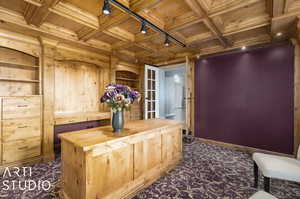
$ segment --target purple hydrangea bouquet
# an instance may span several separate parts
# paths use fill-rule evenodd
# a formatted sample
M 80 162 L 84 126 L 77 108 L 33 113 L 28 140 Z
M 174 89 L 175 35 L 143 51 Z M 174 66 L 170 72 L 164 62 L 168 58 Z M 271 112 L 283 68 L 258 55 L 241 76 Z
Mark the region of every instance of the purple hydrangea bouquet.
M 135 101 L 140 99 L 140 94 L 136 91 L 132 90 L 129 86 L 117 84 L 109 84 L 106 88 L 104 93 L 102 97 L 101 98 L 101 103 L 106 103 L 111 108 L 113 112 L 112 123 L 113 131 L 116 133 L 121 133 L 124 127 L 124 116 L 123 111 L 126 110 L 130 110 L 130 105 Z
M 139 92 L 132 90 L 129 86 L 118 84 L 109 84 L 106 88 L 104 93 L 102 97 L 101 98 L 101 102 L 103 103 L 107 103 L 109 107 L 111 107 L 113 112 L 123 111 L 124 109 L 126 110 L 130 110 L 130 106 L 135 100 L 139 100 L 140 96 Z

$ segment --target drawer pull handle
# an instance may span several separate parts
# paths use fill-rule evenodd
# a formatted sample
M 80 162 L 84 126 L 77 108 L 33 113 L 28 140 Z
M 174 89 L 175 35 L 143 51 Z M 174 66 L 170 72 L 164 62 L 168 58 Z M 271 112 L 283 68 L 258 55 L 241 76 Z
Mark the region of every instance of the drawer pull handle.
M 28 107 L 28 105 L 17 105 L 17 107 Z
M 18 148 L 20 150 L 28 149 L 28 146 L 26 146 Z
M 29 126 L 20 126 L 17 128 L 27 128 Z

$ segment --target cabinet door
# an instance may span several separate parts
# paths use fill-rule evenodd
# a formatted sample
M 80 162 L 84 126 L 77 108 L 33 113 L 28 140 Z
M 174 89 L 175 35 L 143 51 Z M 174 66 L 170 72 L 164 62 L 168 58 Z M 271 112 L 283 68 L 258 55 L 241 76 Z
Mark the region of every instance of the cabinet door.
M 178 160 L 181 158 L 182 150 L 182 136 L 181 129 L 179 128 L 175 128 L 167 131 L 162 134 L 162 158 L 164 166 L 166 166 L 177 160 Z
M 161 135 L 157 133 L 155 134 L 157 135 L 147 135 L 144 140 L 134 144 L 134 179 L 136 179 L 142 175 L 146 173 L 152 169 L 154 169 L 160 166 L 162 162 L 162 148 Z
M 87 177 L 88 181 L 87 188 L 88 192 L 87 198 L 102 198 L 106 196 L 111 193 L 118 192 L 120 188 L 124 188 L 129 183 L 133 180 L 133 145 L 124 143 L 116 143 L 108 148 L 109 152 L 97 155 L 97 151 L 104 151 L 108 149 L 96 149 L 93 155 L 89 156 L 87 159 Z

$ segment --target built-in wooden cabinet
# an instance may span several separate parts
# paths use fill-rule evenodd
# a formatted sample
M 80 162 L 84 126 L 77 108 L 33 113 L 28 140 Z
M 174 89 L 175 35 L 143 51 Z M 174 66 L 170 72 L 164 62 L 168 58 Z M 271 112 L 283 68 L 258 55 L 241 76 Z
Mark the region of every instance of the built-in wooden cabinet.
M 165 120 L 154 119 L 150 120 L 133 121 L 126 124 L 124 135 L 120 137 L 113 135 L 110 127 L 103 127 L 92 129 L 79 131 L 61 135 L 62 141 L 62 168 L 63 176 L 62 180 L 63 186 L 62 194 L 67 198 L 78 199 L 84 199 L 99 198 L 103 199 L 124 198 L 132 198 L 137 192 L 151 184 L 160 177 L 167 171 L 175 166 L 182 159 L 182 124 L 177 122 Z M 70 184 L 71 180 L 79 183 Z
M 140 92 L 140 78 L 138 74 L 128 71 L 116 71 L 116 83 L 119 84 L 126 85 L 130 86 L 133 90 Z M 142 119 L 141 110 L 141 105 L 137 102 L 136 102 L 131 106 L 131 110 L 125 114 L 126 120 L 129 121 L 139 120 Z
M 2 167 L 9 165 L 17 165 L 24 162 L 30 162 L 34 160 L 41 159 L 42 129 L 42 106 L 41 83 L 41 73 L 40 69 L 39 58 L 13 49 L 0 47 L 0 104 L 1 110 L 0 119 L 1 133 L 0 137 L 1 143 L 1 163 Z
M 1 118 L 1 129 L 2 151 L 1 155 L 2 157 L 2 164 L 12 163 L 20 161 L 26 161 L 27 159 L 36 157 L 41 155 L 41 112 L 41 96 L 35 96 L 1 97 L 1 107 L 2 111 Z

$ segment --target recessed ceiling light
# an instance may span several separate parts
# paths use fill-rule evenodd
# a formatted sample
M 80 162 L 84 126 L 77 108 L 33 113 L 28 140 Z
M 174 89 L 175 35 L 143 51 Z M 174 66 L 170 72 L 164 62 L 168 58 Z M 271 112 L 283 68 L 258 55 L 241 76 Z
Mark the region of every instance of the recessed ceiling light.
M 282 32 L 277 32 L 279 33 L 276 33 L 277 38 L 278 37 L 282 36 Z
M 246 50 L 247 47 L 246 46 L 242 46 L 241 50 L 242 48 L 242 50 Z

